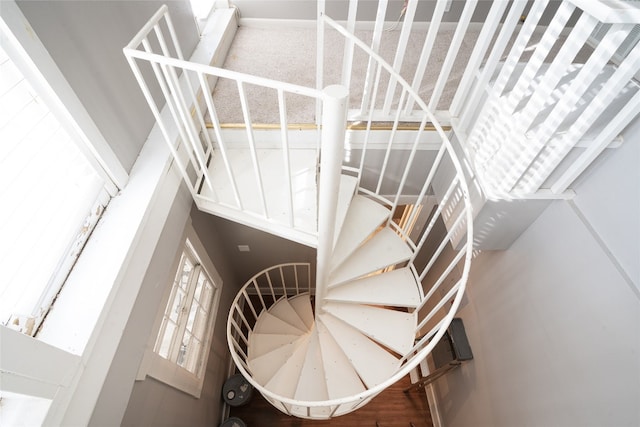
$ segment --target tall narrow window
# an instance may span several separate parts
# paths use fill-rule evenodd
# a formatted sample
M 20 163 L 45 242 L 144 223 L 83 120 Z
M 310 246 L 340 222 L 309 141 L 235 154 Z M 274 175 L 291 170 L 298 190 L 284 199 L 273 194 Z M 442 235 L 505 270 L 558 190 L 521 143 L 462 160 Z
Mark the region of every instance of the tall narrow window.
M 187 239 L 180 261 L 162 323 L 155 346 L 154 351 L 164 358 L 173 362 L 196 375 L 203 364 L 202 356 L 207 330 L 207 323 L 217 288 L 201 265 L 190 241 Z
M 175 262 L 167 287 L 162 305 L 158 312 L 152 336 L 147 346 L 147 350 L 137 376 L 138 381 L 150 376 L 196 397 L 200 396 L 206 370 L 206 365 L 213 336 L 216 316 L 222 288 L 222 281 L 193 228 L 189 225 L 186 229 L 180 253 Z
M 0 324 L 33 335 L 46 314 L 110 197 L 105 188 L 105 181 L 96 171 L 55 116 L 32 87 L 4 49 L 0 46 L 0 198 L 2 205 L 0 212 L 0 270 L 4 274 L 0 285 Z

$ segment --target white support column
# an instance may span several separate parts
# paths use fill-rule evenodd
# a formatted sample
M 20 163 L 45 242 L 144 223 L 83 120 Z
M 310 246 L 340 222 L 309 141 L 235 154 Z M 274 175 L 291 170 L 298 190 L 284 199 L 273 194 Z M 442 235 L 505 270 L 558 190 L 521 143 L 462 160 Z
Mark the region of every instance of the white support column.
M 323 309 L 322 305 L 327 291 L 329 274 L 329 269 L 333 248 L 336 211 L 340 182 L 341 167 L 343 158 L 348 104 L 348 90 L 342 85 L 332 85 L 324 89 L 322 124 L 321 155 L 319 185 L 317 266 L 316 279 L 316 313 L 321 313 Z

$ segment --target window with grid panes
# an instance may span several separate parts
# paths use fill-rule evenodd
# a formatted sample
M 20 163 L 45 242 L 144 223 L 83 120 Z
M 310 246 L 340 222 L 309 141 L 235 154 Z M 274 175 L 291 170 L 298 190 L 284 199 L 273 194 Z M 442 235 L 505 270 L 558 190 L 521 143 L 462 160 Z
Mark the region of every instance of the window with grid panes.
M 205 270 L 199 260 L 191 242 L 187 239 L 180 260 L 169 299 L 164 314 L 154 350 L 158 355 L 197 375 L 201 369 L 205 347 L 207 340 L 208 325 L 213 303 L 218 289 Z

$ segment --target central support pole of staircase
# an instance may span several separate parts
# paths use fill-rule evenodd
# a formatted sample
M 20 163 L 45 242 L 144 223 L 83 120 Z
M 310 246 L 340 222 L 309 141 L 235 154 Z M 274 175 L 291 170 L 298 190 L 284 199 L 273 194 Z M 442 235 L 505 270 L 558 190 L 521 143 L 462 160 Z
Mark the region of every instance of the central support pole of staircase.
M 324 93 L 322 113 L 322 134 L 321 138 L 318 211 L 318 237 L 316 283 L 316 315 L 323 312 L 323 306 L 328 287 L 330 266 L 333 249 L 337 205 L 340 183 L 340 178 L 344 153 L 344 143 L 346 131 L 348 102 L 348 90 L 342 85 L 332 85 L 324 89 Z

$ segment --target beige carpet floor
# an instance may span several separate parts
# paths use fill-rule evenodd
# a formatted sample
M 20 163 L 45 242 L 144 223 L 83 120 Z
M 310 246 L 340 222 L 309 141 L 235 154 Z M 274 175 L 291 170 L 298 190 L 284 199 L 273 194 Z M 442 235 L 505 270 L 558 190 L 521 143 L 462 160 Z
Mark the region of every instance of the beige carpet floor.
M 316 30 L 311 28 L 275 28 L 267 29 L 240 25 L 224 65 L 227 69 L 313 88 L 316 80 Z M 248 84 L 245 88 L 252 121 L 256 123 L 279 123 L 277 91 Z M 441 29 L 436 40 L 425 74 L 420 85 L 419 94 L 428 103 L 438 78 L 455 30 Z M 244 122 L 236 82 L 221 78 L 213 91 L 221 123 L 239 123 Z M 456 52 L 456 59 L 437 109 L 448 109 L 480 31 L 468 30 L 460 48 Z M 344 47 L 344 38 L 333 30 L 326 30 L 325 41 L 324 86 L 340 82 Z M 289 123 L 315 123 L 315 101 L 302 96 L 289 94 L 286 98 Z M 410 84 L 416 70 L 427 31 L 412 31 L 403 60 L 401 74 Z M 368 62 L 367 56 L 357 48 L 353 63 L 351 97 L 350 108 L 357 108 L 362 95 Z M 379 54 L 390 63 L 394 62 L 395 50 L 400 34 L 399 30 L 384 31 Z M 376 108 L 381 108 L 389 79 L 388 74 L 383 73 L 381 79 L 382 86 L 377 95 Z M 364 42 L 371 43 L 372 31 L 360 31 L 355 34 Z M 396 88 L 394 107 L 398 104 L 400 91 Z M 525 62 L 530 51 L 521 60 Z

